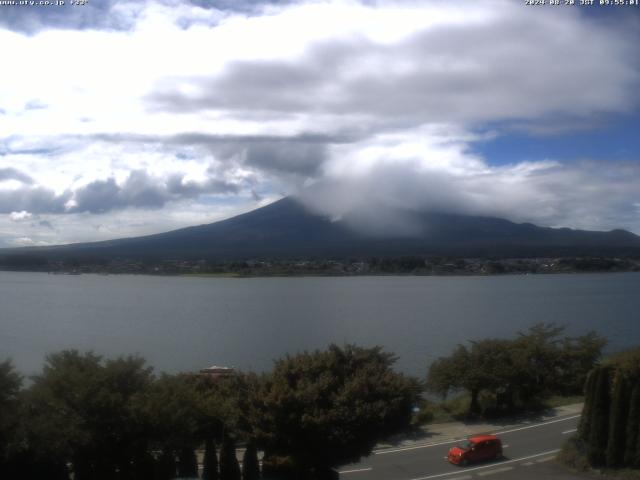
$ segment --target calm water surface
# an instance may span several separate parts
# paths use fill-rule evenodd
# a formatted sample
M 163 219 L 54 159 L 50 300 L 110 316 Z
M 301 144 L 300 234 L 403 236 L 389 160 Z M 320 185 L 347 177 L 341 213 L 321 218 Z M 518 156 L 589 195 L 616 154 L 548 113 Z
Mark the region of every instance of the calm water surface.
M 105 355 L 141 354 L 158 370 L 176 372 L 217 364 L 258 371 L 270 369 L 274 358 L 306 349 L 323 348 L 330 343 L 352 342 L 362 346 L 381 345 L 400 356 L 396 367 L 408 373 L 423 375 L 430 361 L 449 352 L 458 343 L 490 336 L 509 337 L 538 321 L 562 323 L 572 335 L 594 329 L 609 338 L 611 350 L 640 344 L 640 273 L 479 277 L 437 277 L 209 278 L 81 275 L 77 276 L 0 272 L 0 360 L 9 356 L 24 374 L 39 372 L 46 354 L 67 348 L 90 349 Z

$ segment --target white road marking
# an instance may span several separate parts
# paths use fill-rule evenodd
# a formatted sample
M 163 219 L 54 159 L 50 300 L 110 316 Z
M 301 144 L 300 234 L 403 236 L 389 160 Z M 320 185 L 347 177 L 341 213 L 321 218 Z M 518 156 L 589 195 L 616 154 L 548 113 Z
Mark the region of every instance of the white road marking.
M 573 429 L 561 432 L 563 434 L 567 434 L 572 433 L 577 431 L 577 427 L 576 429 Z
M 484 476 L 488 475 L 495 474 L 511 470 L 515 467 L 509 466 L 493 470 L 478 473 L 478 476 Z
M 374 452 L 375 455 L 387 454 L 410 450 L 425 448 L 442 445 L 455 443 L 460 442 L 467 439 L 455 439 L 436 443 L 432 443 L 400 448 L 385 450 Z
M 514 432 L 546 425 L 578 418 L 582 415 L 575 415 L 573 416 L 567 417 L 550 421 L 544 422 L 538 424 L 526 426 L 508 430 L 495 432 L 492 434 L 496 435 Z
M 355 473 L 360 472 L 371 471 L 372 469 L 372 467 L 368 467 L 368 468 L 357 469 L 340 471 L 337 473 L 342 474 Z
M 550 456 L 552 457 L 548 457 L 536 460 L 537 463 L 540 463 L 549 461 L 554 459 L 554 456 Z
M 466 440 L 466 438 L 461 439 L 454 439 L 441 442 L 418 445 L 383 450 L 372 452 L 376 455 L 380 455 L 400 452 L 431 447 L 455 443 Z M 554 420 L 526 426 L 509 430 L 493 433 L 496 434 L 500 434 L 509 433 L 521 430 L 539 427 L 539 426 L 543 426 L 580 417 L 579 415 L 572 416 Z
M 507 448 L 510 446 L 507 444 L 505 445 L 503 445 L 502 448 Z
M 530 459 L 552 454 L 556 453 L 561 450 L 559 449 L 548 451 L 516 459 L 501 462 L 489 465 L 466 469 L 467 472 L 485 469 L 490 468 L 494 468 L 498 465 L 504 465 Z M 439 474 L 414 478 L 410 480 L 426 480 L 434 478 L 439 478 L 459 474 L 456 471 Z

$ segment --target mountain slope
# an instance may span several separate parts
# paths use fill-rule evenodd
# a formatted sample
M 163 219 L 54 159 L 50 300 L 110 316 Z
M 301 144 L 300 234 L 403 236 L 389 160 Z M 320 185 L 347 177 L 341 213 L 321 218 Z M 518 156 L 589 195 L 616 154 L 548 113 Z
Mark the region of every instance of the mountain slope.
M 352 257 L 444 254 L 466 256 L 525 256 L 602 255 L 640 253 L 640 237 L 624 230 L 599 232 L 539 227 L 531 224 L 518 224 L 498 218 L 434 213 L 415 214 L 412 220 L 418 227 L 414 236 L 397 237 L 391 232 L 384 235 L 369 236 L 349 228 L 347 221 L 331 221 L 325 217 L 309 212 L 293 198 L 285 198 L 265 207 L 215 223 L 187 228 L 154 235 L 100 242 L 40 248 L 0 250 L 0 256 L 4 253 L 35 253 L 51 258 L 75 257 L 181 259 L 207 259 L 230 260 L 256 258 L 293 258 Z

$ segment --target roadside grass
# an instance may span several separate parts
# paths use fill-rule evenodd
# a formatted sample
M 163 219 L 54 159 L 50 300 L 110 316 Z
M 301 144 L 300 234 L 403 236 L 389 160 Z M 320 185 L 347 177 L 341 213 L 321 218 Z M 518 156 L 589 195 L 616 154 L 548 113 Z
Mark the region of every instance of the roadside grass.
M 554 396 L 550 398 L 544 402 L 544 406 L 548 408 L 554 408 L 569 405 L 580 403 L 584 402 L 584 395 L 576 395 L 574 396 Z
M 438 402 L 426 400 L 419 405 L 421 411 L 414 413 L 413 426 L 423 426 L 432 423 L 442 423 L 466 420 L 471 418 L 468 413 L 470 401 L 470 394 L 464 393 Z M 563 406 L 581 403 L 585 400 L 583 396 L 553 396 L 541 403 L 527 406 L 514 411 L 498 411 L 494 408 L 495 402 L 495 397 L 488 395 L 481 395 L 479 399 L 482 413 L 474 418 L 479 419 L 494 419 L 524 412 L 538 412 Z

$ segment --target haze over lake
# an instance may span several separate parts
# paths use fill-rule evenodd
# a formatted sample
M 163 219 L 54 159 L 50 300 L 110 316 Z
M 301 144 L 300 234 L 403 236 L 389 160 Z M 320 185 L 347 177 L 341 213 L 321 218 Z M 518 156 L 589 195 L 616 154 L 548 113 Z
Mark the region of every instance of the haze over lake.
M 28 375 L 40 371 L 45 354 L 68 348 L 94 351 L 108 356 L 142 354 L 156 370 L 173 372 L 197 369 L 214 364 L 258 371 L 270 369 L 274 358 L 306 349 L 324 348 L 330 343 L 356 343 L 362 346 L 381 345 L 399 356 L 397 368 L 410 374 L 424 375 L 429 362 L 439 356 L 449 354 L 457 343 L 494 336 L 509 337 L 539 321 L 562 323 L 573 336 L 594 329 L 609 339 L 608 351 L 639 345 L 640 273 L 466 277 L 217 278 L 83 275 L 77 276 L 0 272 L 0 359 L 11 357 L 20 371 Z

